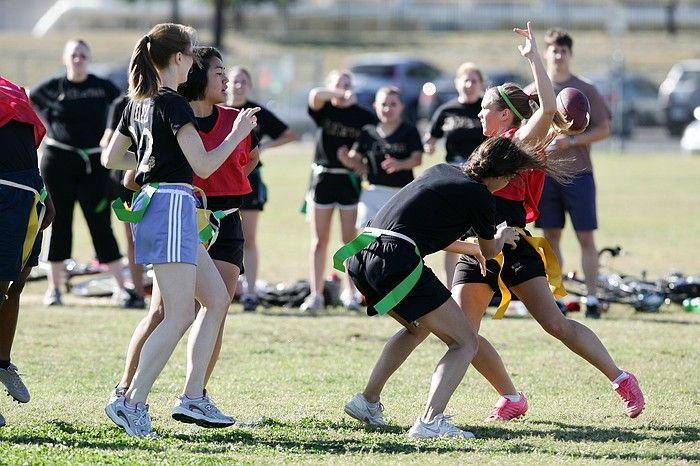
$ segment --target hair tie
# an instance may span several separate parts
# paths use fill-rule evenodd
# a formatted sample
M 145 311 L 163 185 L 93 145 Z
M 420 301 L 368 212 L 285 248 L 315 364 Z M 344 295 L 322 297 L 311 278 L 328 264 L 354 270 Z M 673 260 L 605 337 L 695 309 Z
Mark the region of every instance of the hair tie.
M 528 93 L 528 101 L 535 101 L 535 100 L 533 95 L 529 95 Z
M 499 94 L 509 108 L 514 114 L 517 117 L 521 120 L 525 120 L 524 119 L 523 115 L 519 112 L 511 102 L 507 96 L 503 88 L 503 86 L 497 86 L 497 91 L 498 89 Z
M 150 35 L 146 35 L 145 37 L 146 41 L 146 45 L 147 44 L 151 43 L 151 39 Z

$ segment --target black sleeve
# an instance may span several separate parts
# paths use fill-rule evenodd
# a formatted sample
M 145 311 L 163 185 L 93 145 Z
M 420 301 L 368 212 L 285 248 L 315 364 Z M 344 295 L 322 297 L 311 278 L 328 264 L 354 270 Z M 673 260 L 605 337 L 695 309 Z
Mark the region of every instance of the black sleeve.
M 373 142 L 373 138 L 367 130 L 363 128 L 358 138 L 352 146 L 352 150 L 354 150 L 364 156 L 366 155 L 371 147 Z
M 261 133 L 262 136 L 267 136 L 274 140 L 280 137 L 289 127 L 275 115 L 264 107 L 262 107 L 258 115 L 258 119 L 260 123 Z
M 128 98 L 124 95 L 121 95 L 113 100 L 109 107 L 107 121 L 107 129 L 115 130 L 118 126 L 125 108 L 128 102 Z
M 30 90 L 29 97 L 32 104 L 40 111 L 46 110 L 50 103 L 56 101 L 58 96 L 58 83 L 61 78 L 54 77 L 46 80 Z
M 309 106 L 307 110 L 309 115 L 318 127 L 322 126 L 325 121 L 328 117 L 329 110 L 331 106 L 330 102 L 326 102 L 319 110 L 315 110 Z
M 125 107 L 122 111 L 116 127 L 117 131 L 126 136 L 131 137 L 131 134 L 129 130 L 130 123 L 131 111 L 132 102 L 127 99 L 124 99 L 126 103 Z
M 249 151 L 251 151 L 259 147 L 259 139 L 257 135 L 253 130 L 250 134 L 251 138 Z
M 478 237 L 489 240 L 494 238 L 495 230 L 495 200 L 492 195 L 484 188 L 480 196 L 473 196 L 473 205 L 475 209 L 473 217 L 473 229 Z
M 443 110 L 443 105 L 435 111 L 431 120 L 430 133 L 431 136 L 438 139 L 443 137 L 444 133 L 442 129 L 444 122 L 445 117 L 445 113 Z
M 115 99 L 119 97 L 121 94 L 121 92 L 112 81 L 109 80 L 105 80 L 105 90 L 109 101 L 111 102 Z
M 180 129 L 189 123 L 193 124 L 195 128 L 198 128 L 195 115 L 191 107 L 183 97 L 179 96 L 173 96 L 168 102 L 164 109 L 166 121 L 169 125 L 173 134 L 176 135 Z
M 408 155 L 409 157 L 414 152 L 418 151 L 423 152 L 423 146 L 421 138 L 419 133 L 416 127 L 411 125 L 407 137 L 407 143 Z

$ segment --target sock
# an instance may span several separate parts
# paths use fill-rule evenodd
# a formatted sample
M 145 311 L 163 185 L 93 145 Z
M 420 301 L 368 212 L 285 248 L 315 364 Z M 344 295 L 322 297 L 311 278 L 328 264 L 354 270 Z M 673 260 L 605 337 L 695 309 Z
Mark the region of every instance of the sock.
M 197 397 L 193 397 L 186 394 L 184 394 L 187 399 L 192 400 L 202 400 L 204 397 L 204 395 Z
M 588 295 L 586 299 L 586 305 L 599 305 L 599 301 L 597 297 L 592 295 Z
M 9 359 L 7 360 L 0 360 L 0 369 L 6 369 L 10 366 L 11 362 Z
M 136 409 L 137 404 L 132 404 L 129 402 L 125 400 L 124 401 L 124 405 L 128 408 L 135 411 Z
M 504 395 L 502 396 L 512 402 L 517 402 L 521 401 L 521 397 L 522 398 L 521 394 L 516 394 L 518 395 Z
M 629 378 L 629 374 L 625 373 L 627 372 L 622 372 L 622 374 L 615 379 L 612 383 L 613 385 L 617 385 L 628 378 Z

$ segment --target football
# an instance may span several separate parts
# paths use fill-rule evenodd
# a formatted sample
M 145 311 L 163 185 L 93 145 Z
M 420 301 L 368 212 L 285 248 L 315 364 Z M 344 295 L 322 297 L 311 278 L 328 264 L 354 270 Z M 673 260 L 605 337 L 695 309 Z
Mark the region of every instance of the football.
M 570 87 L 562 89 L 557 96 L 556 100 L 557 104 L 557 108 L 571 124 L 569 131 L 573 133 L 579 133 L 585 130 L 589 123 L 590 117 L 590 105 L 586 96 L 580 90 Z

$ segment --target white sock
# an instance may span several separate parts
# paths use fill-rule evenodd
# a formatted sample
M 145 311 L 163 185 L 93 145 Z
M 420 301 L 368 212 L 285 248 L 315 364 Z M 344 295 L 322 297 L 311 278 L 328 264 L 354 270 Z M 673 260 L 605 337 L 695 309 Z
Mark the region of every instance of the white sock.
M 613 385 L 617 385 L 628 378 L 629 378 L 629 374 L 625 373 L 627 372 L 622 372 L 622 374 L 615 379 L 612 383 Z
M 522 395 L 520 394 L 516 394 L 518 395 L 504 395 L 502 396 L 512 402 L 517 402 L 521 401 Z
M 597 297 L 592 295 L 588 295 L 586 299 L 586 304 L 589 305 L 599 305 L 599 301 Z

